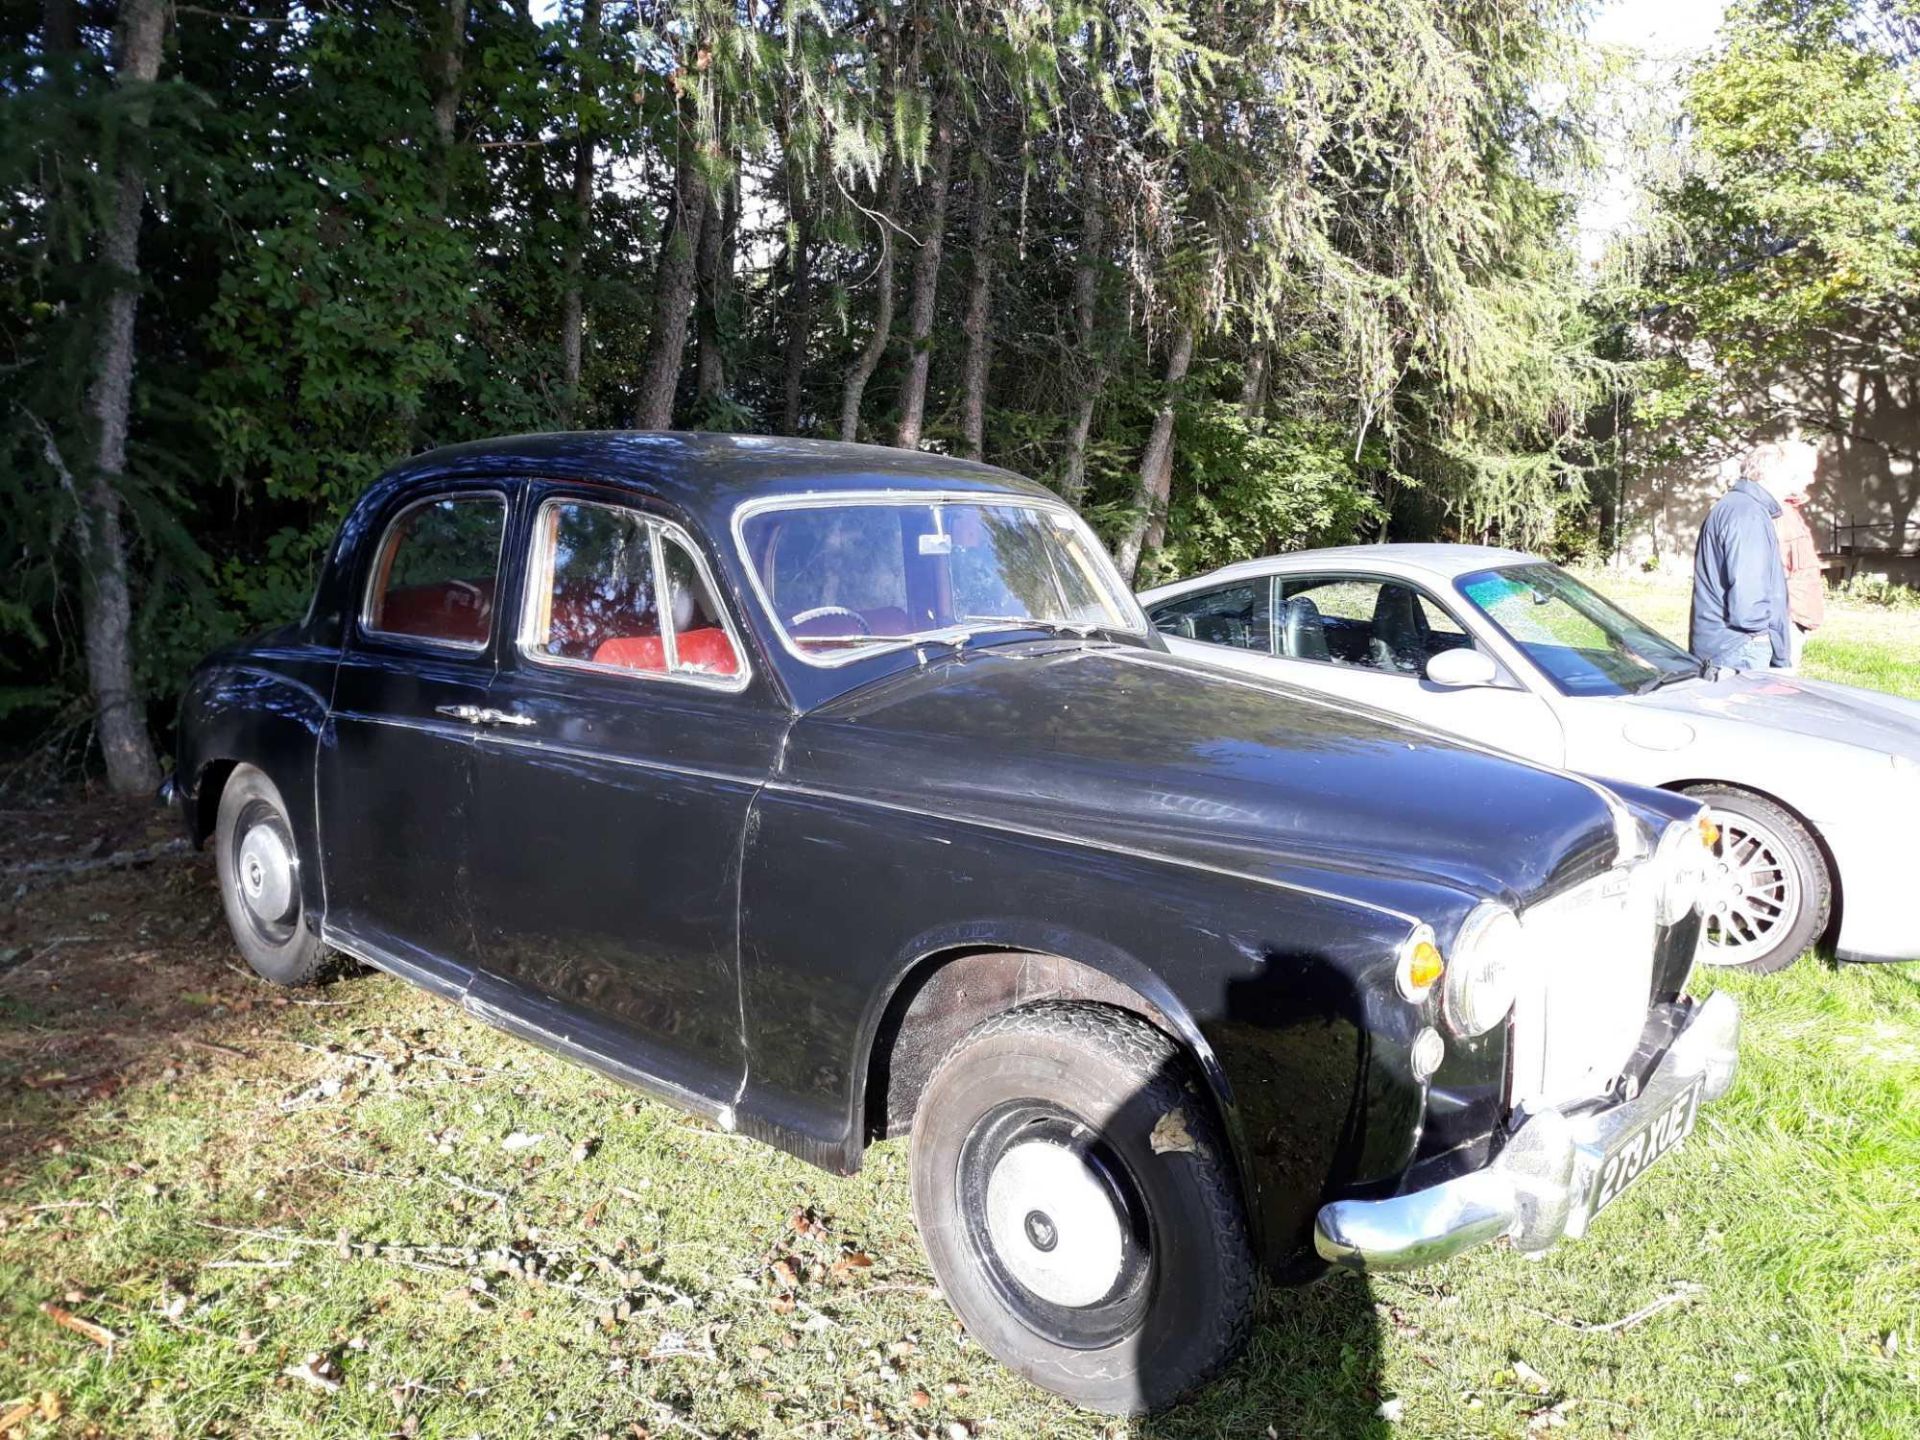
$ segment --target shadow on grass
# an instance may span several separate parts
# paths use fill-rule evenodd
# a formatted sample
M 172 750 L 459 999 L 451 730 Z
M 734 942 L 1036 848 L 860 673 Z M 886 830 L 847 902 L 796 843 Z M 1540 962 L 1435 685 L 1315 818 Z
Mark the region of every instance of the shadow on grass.
M 1274 1287 L 1266 1294 L 1249 1347 L 1221 1377 L 1173 1409 L 1134 1421 L 1131 1433 L 1142 1440 L 1195 1440 L 1200 1437 L 1276 1435 L 1351 1440 L 1385 1440 L 1392 1428 L 1381 1416 L 1382 1337 L 1372 1292 L 1364 1277 L 1342 1273 L 1303 1288 Z
M 284 995 L 259 984 L 237 959 L 221 910 L 212 867 L 203 855 L 165 845 L 178 834 L 171 815 L 143 801 L 103 801 L 10 813 L 0 863 L 7 891 L 0 903 L 0 1186 L 71 1150 L 89 1131 L 91 1113 L 112 1113 L 127 1087 L 196 1073 L 254 1052 L 263 1021 L 272 1035 L 290 1006 L 341 1001 Z M 153 858 L 122 864 L 113 857 L 151 853 Z

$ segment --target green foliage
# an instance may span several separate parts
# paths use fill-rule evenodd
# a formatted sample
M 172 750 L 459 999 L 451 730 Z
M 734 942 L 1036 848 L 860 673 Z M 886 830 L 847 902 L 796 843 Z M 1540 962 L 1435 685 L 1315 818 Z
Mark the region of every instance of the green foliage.
M 1311 546 L 1346 543 L 1380 522 L 1383 510 L 1371 492 L 1368 465 L 1355 455 L 1350 434 L 1330 424 L 1295 420 L 1249 421 L 1237 404 L 1206 398 L 1182 409 L 1175 432 L 1183 465 L 1171 508 L 1168 545 L 1161 555 L 1157 575 L 1140 577 L 1141 584 L 1199 572 L 1235 561 Z

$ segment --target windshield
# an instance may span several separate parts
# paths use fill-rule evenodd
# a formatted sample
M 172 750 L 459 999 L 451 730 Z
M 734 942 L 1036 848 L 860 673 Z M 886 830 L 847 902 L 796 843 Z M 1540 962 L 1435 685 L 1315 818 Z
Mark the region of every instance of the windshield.
M 1702 667 L 1694 657 L 1555 565 L 1543 562 L 1472 572 L 1456 579 L 1456 587 L 1569 696 L 1638 694 L 1669 682 L 1699 676 Z
M 753 510 L 738 524 L 745 554 L 763 597 L 792 650 L 815 663 L 836 663 L 925 640 L 956 639 L 998 628 L 1098 629 L 1145 633 L 1145 620 L 1106 556 L 1077 517 L 1060 506 L 1002 500 L 848 498 Z

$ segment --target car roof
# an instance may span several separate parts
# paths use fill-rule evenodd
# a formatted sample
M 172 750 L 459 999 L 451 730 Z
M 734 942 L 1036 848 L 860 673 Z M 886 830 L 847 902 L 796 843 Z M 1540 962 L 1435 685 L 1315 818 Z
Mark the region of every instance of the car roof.
M 1541 557 L 1514 549 L 1478 545 L 1431 543 L 1388 543 L 1316 548 L 1243 561 L 1144 592 L 1148 596 L 1177 593 L 1207 582 L 1224 581 L 1261 575 L 1311 572 L 1325 567 L 1374 569 L 1405 576 L 1417 575 L 1445 581 L 1470 572 L 1498 566 L 1540 562 Z
M 410 480 L 462 475 L 585 478 L 610 481 L 679 506 L 720 526 L 739 501 L 750 498 L 838 491 L 902 491 L 1007 493 L 1058 499 L 1052 492 L 1009 471 L 948 456 L 888 447 L 769 436 L 669 431 L 568 431 L 519 435 L 449 446 L 416 457 L 389 471 L 388 483 L 403 486 Z

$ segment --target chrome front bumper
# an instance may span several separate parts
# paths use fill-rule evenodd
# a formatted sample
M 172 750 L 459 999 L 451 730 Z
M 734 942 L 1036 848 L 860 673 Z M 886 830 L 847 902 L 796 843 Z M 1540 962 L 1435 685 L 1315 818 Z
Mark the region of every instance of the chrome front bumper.
M 1408 1269 L 1444 1261 L 1464 1250 L 1506 1236 L 1522 1251 L 1543 1251 L 1561 1239 L 1582 1236 L 1591 1217 L 1590 1200 L 1610 1149 L 1684 1095 L 1695 1080 L 1704 1077 L 1703 1100 L 1717 1099 L 1730 1088 L 1736 1067 L 1740 1019 L 1738 1004 L 1723 991 L 1700 1003 L 1638 1095 L 1607 1110 L 1570 1116 L 1554 1109 L 1529 1116 L 1489 1166 L 1431 1187 L 1382 1200 L 1342 1200 L 1322 1206 L 1315 1221 L 1315 1248 L 1327 1262 L 1358 1270 Z

